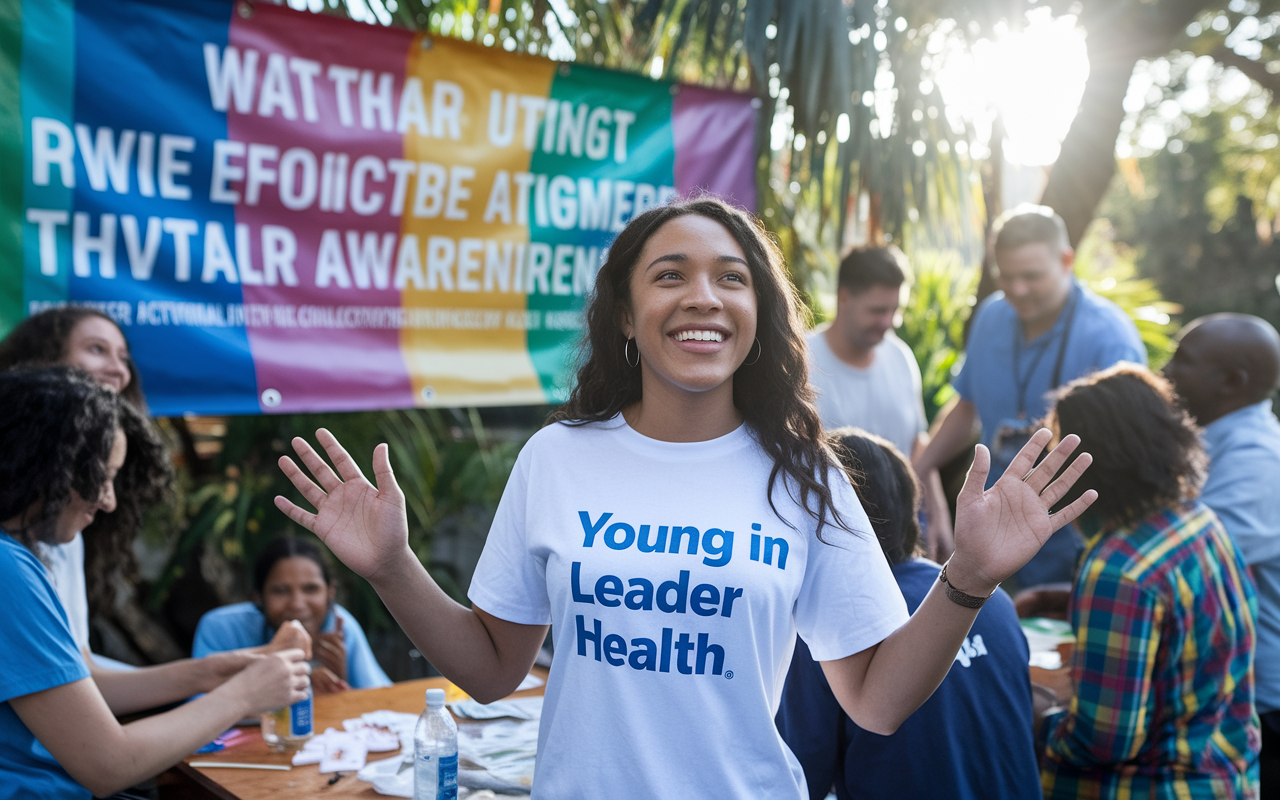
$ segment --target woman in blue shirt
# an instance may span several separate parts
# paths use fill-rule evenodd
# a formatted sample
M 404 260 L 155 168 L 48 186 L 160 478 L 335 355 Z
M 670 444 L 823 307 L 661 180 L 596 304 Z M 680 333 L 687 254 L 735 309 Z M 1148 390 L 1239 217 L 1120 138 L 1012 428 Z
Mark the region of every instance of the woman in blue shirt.
M 118 723 L 112 702 L 100 692 L 73 638 L 65 612 L 35 551 L 38 543 L 66 543 L 100 511 L 109 512 L 117 505 L 112 480 L 125 460 L 127 445 L 121 426 L 122 403 L 117 395 L 93 382 L 87 374 L 64 366 L 41 369 L 18 369 L 0 373 L 0 515 L 0 643 L 7 660 L 0 679 L 0 798 L 33 797 L 83 798 L 111 795 L 161 772 L 242 718 L 303 699 L 308 682 L 304 648 L 268 655 L 239 652 L 211 662 L 202 699 L 125 726 Z
M 371 688 L 390 685 L 390 681 L 373 655 L 361 626 L 344 607 L 336 604 L 336 585 L 319 550 L 304 539 L 286 537 L 272 540 L 256 559 L 253 574 L 254 602 L 244 602 L 216 609 L 205 614 L 197 625 L 192 656 L 199 658 L 212 653 L 263 645 L 270 641 L 279 627 L 289 620 L 296 620 L 304 627 L 314 643 L 313 682 L 316 692 L 321 694 L 351 688 Z

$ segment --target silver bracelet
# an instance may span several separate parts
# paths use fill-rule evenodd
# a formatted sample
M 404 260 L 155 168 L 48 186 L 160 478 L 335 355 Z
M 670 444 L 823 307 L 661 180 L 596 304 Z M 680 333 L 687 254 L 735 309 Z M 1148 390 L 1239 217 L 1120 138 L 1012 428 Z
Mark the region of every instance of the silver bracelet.
M 975 596 L 963 592 L 953 586 L 947 579 L 946 572 L 948 564 L 944 564 L 939 576 L 939 580 L 946 588 L 946 596 L 953 602 L 963 607 L 973 609 L 980 609 L 994 594 L 995 590 L 986 597 Z

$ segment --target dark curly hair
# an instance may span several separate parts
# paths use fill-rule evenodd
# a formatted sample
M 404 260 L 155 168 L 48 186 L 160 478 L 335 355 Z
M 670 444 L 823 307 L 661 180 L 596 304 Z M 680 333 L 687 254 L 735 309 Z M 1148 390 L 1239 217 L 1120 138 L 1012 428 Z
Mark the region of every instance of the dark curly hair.
M 699 215 L 719 223 L 733 236 L 745 255 L 757 296 L 759 359 L 740 365 L 733 377 L 733 402 L 774 464 L 768 480 L 769 503 L 777 515 L 772 493 L 780 474 L 788 491 L 816 519 L 819 537 L 829 517 L 838 525 L 844 525 L 832 503 L 828 472 L 837 462 L 823 435 L 809 385 L 801 302 L 785 273 L 780 250 L 756 218 L 713 198 L 698 198 L 651 209 L 635 217 L 618 236 L 598 274 L 586 317 L 587 325 L 576 382 L 567 404 L 552 414 L 549 421 L 579 424 L 608 420 L 642 398 L 641 371 L 627 365 L 624 354 L 626 339 L 621 329 L 622 312 L 630 305 L 630 278 L 643 247 L 661 226 L 684 215 Z
M 84 532 L 86 593 L 91 608 L 108 608 L 114 601 L 115 580 L 133 583 L 137 577 L 137 565 L 133 553 L 132 543 L 146 512 L 166 498 L 174 476 L 168 451 L 153 423 L 130 403 L 120 403 L 120 426 L 126 436 L 127 450 L 125 461 L 113 482 L 118 505 L 111 513 L 99 512 Z
M 914 470 L 899 450 L 887 440 L 854 427 L 843 427 L 830 432 L 834 449 L 845 471 L 858 494 L 888 562 L 894 566 L 921 554 L 918 544 L 920 533 L 918 513 L 921 492 Z
M 48 365 L 60 363 L 66 357 L 71 334 L 77 325 L 86 318 L 97 317 L 117 325 L 109 316 L 93 308 L 81 306 L 66 306 L 46 310 L 27 318 L 18 324 L 0 343 L 0 371 L 20 365 Z M 139 374 L 131 358 L 127 363 L 130 380 L 121 393 L 122 397 L 139 410 L 145 412 L 146 408 Z
M 124 404 L 117 395 L 97 384 L 86 372 L 70 367 L 57 366 L 42 368 L 18 368 L 0 374 L 0 454 L 0 521 L 19 521 L 5 532 L 34 552 L 37 542 L 52 543 L 56 537 L 56 519 L 69 502 L 73 491 L 84 498 L 98 498 L 107 479 L 106 469 Z
M 130 381 L 120 395 L 129 407 L 120 411 L 120 425 L 127 439 L 126 461 L 114 480 L 117 508 L 111 513 L 99 512 L 94 521 L 84 532 L 84 567 L 87 597 L 92 608 L 108 606 L 114 600 L 113 585 L 116 577 L 132 582 L 138 572 L 131 545 L 146 511 L 165 498 L 174 477 L 168 451 L 157 431 L 146 415 L 145 401 L 136 367 L 131 359 L 128 363 Z M 19 323 L 0 344 L 0 370 L 21 366 L 45 366 L 60 363 L 66 356 L 72 331 L 83 319 L 97 317 L 115 323 L 110 317 L 92 308 L 81 306 L 65 306 L 40 312 Z
M 1081 440 L 1078 451 L 1090 453 L 1094 460 L 1059 506 L 1067 505 L 1090 488 L 1097 490 L 1099 497 L 1085 514 L 1096 518 L 1107 531 L 1132 525 L 1159 509 L 1191 499 L 1197 496 L 1206 461 L 1195 424 L 1179 405 L 1170 383 L 1144 367 L 1123 363 L 1077 380 L 1062 388 L 1045 424 L 1060 435 L 1075 433 Z

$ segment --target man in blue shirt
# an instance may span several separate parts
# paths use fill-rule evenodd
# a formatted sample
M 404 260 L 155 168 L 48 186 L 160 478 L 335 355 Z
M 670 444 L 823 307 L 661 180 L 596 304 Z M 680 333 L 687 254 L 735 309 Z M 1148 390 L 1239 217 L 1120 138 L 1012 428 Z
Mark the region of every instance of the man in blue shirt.
M 1256 317 L 1234 314 L 1216 314 L 1193 321 L 1179 334 L 1179 346 L 1165 371 L 1190 413 L 1204 429 L 1203 440 L 1210 462 L 1200 500 L 1215 511 L 1244 557 L 1257 587 L 1258 602 L 1257 649 L 1255 658 L 1256 704 L 1262 720 L 1261 797 L 1280 795 L 1280 428 L 1269 398 L 1280 379 L 1280 334 L 1267 322 Z
M 1052 391 L 1073 380 L 1125 360 L 1146 365 L 1146 353 L 1135 325 L 1119 307 L 1089 290 L 1073 276 L 1074 257 L 1063 220 L 1048 207 L 1020 206 L 998 220 L 993 249 L 997 290 L 975 312 L 963 368 L 952 383 L 960 398 L 943 413 L 931 442 L 913 464 L 920 475 L 951 461 L 968 443 L 976 422 L 981 422 L 981 440 L 993 454 L 988 487 L 997 480 L 1047 412 Z M 1069 525 L 1053 535 L 1038 554 L 1011 579 L 1018 587 L 1071 580 L 1080 542 Z

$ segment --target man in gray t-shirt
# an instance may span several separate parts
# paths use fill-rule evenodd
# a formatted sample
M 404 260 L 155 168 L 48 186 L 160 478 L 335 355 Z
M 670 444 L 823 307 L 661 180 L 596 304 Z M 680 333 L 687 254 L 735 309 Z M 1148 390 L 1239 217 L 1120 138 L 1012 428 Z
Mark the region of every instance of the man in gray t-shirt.
M 836 315 L 829 325 L 809 334 L 810 382 L 816 393 L 818 410 L 825 429 L 854 426 L 886 439 L 910 459 L 927 440 L 919 369 L 911 349 L 892 333 L 907 273 L 905 258 L 897 248 L 869 247 L 852 250 L 841 262 L 838 282 Z M 931 557 L 945 559 L 951 550 L 951 521 L 936 469 L 927 478 L 924 495 L 927 514 L 926 549 Z

